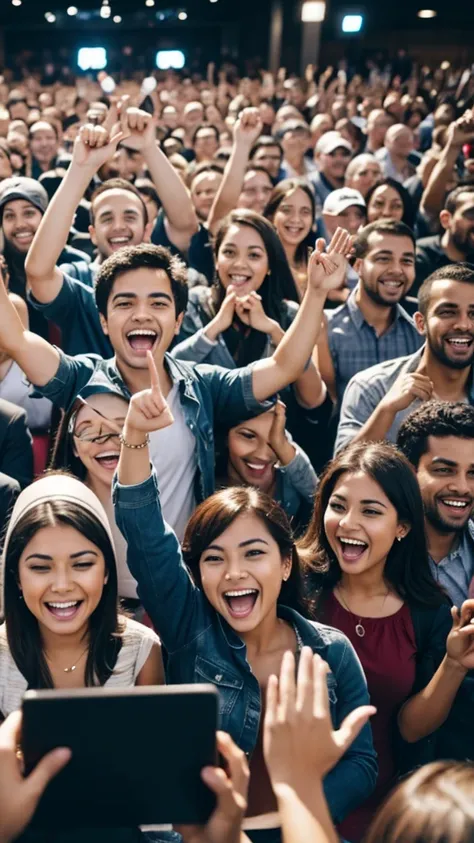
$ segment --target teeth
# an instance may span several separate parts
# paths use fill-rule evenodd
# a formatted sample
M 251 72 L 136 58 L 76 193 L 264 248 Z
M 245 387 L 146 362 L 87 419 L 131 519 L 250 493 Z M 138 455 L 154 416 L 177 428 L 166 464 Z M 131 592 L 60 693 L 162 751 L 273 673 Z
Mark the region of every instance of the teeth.
M 266 464 L 262 465 L 263 464 L 255 464 L 248 462 L 247 463 L 248 467 L 254 470 L 264 470 L 267 466 Z
M 95 459 L 117 458 L 120 456 L 119 452 L 105 452 L 98 454 Z
M 110 243 L 127 243 L 132 238 L 128 237 L 118 237 L 114 238 L 110 238 Z
M 74 607 L 78 604 L 78 601 L 73 601 L 71 602 L 66 602 L 62 603 L 58 602 L 48 602 L 48 605 L 54 608 L 63 609 Z
M 360 546 L 366 546 L 365 542 L 353 539 L 344 538 L 340 538 L 340 542 Z
M 127 337 L 136 336 L 148 336 L 154 338 L 157 336 L 155 332 L 154 331 L 137 329 L 132 331 L 127 334 Z
M 256 589 L 244 589 L 242 590 L 238 590 L 225 592 L 225 597 L 238 597 L 255 594 L 258 593 Z
M 231 275 L 230 277 L 233 282 L 238 283 L 243 283 L 249 280 L 249 276 L 239 275 Z
M 451 338 L 447 340 L 449 341 L 448 342 L 452 344 L 462 346 L 466 346 L 470 344 L 472 340 L 470 339 Z
M 468 503 L 465 501 L 460 501 L 447 499 L 442 499 L 444 500 L 442 502 L 446 505 L 459 508 L 463 508 L 467 507 Z
M 401 282 L 393 281 L 383 281 L 382 283 L 386 286 L 396 288 L 398 288 L 402 286 Z

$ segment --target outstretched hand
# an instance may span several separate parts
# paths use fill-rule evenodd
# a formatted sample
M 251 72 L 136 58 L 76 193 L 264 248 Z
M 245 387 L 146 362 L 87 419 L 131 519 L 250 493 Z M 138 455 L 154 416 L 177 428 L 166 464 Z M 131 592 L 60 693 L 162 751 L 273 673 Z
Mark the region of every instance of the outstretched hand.
M 152 353 L 147 351 L 147 360 L 150 377 L 150 388 L 141 391 L 133 395 L 130 402 L 125 423 L 125 438 L 127 439 L 126 431 L 131 430 L 144 433 L 149 433 L 170 426 L 175 421 L 162 392 L 156 367 Z
M 340 289 L 344 286 L 348 265 L 348 259 L 352 246 L 353 239 L 346 230 L 338 227 L 327 249 L 324 239 L 317 239 L 316 248 L 310 258 L 308 266 L 308 286 L 314 290 L 327 293 L 334 290 Z

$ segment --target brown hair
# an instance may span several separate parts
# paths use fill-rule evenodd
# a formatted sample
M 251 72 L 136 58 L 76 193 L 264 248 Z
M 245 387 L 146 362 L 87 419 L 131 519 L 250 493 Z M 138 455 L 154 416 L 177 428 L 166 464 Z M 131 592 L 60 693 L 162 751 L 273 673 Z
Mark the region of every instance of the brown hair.
M 421 768 L 395 789 L 379 810 L 364 839 L 364 843 L 452 843 L 474 843 L 474 767 L 467 763 L 443 761 L 432 763 Z
M 183 557 L 197 586 L 202 587 L 199 563 L 202 553 L 241 515 L 252 514 L 259 518 L 279 547 L 282 558 L 291 558 L 291 575 L 282 584 L 278 602 L 291 607 L 305 615 L 312 615 L 311 607 L 304 594 L 301 566 L 289 520 L 281 506 L 266 494 L 252 487 L 229 487 L 213 494 L 198 506 L 188 522 L 182 546 Z

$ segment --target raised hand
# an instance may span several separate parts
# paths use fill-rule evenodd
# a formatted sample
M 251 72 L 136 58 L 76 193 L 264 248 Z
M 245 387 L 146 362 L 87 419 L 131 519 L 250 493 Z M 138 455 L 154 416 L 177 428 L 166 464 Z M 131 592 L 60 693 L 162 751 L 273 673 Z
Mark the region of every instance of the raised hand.
M 123 117 L 123 123 L 126 128 L 127 133 L 126 138 L 126 146 L 134 150 L 141 151 L 156 144 L 156 121 L 154 117 L 147 112 L 137 107 L 129 107 L 125 109 Z
M 30 822 L 40 798 L 47 785 L 68 762 L 71 756 L 70 750 L 63 748 L 57 749 L 45 755 L 28 777 L 23 777 L 17 755 L 17 747 L 20 741 L 21 725 L 21 712 L 17 711 L 10 715 L 0 727 L 0 842 L 7 843 L 17 838 Z
M 338 227 L 326 251 L 325 250 L 325 242 L 322 238 L 317 240 L 316 247 L 310 258 L 308 265 L 308 286 L 314 290 L 327 293 L 333 290 L 341 289 L 344 285 L 348 266 L 347 258 L 352 247 L 352 239 L 348 232 Z
M 474 109 L 467 109 L 461 117 L 449 125 L 448 130 L 448 143 L 453 146 L 457 146 L 461 147 L 465 144 L 474 141 Z
M 286 429 L 286 405 L 278 399 L 274 407 L 272 424 L 269 436 L 269 445 L 275 453 L 281 465 L 287 465 L 295 457 L 296 449 L 287 438 Z
M 297 794 L 307 790 L 308 782 L 321 777 L 334 767 L 350 746 L 375 710 L 372 706 L 363 706 L 354 710 L 345 718 L 339 730 L 334 731 L 331 719 L 327 686 L 328 665 L 307 646 L 301 650 L 297 680 L 295 682 L 295 660 L 292 652 L 286 652 L 282 660 L 280 677 L 271 676 L 268 683 L 264 727 L 264 755 L 273 788 L 281 784 L 290 785 Z
M 462 605 L 460 610 L 456 607 L 452 607 L 451 612 L 453 620 L 452 628 L 448 636 L 446 644 L 446 650 L 448 658 L 457 664 L 466 671 L 474 668 L 474 599 L 467 599 Z
M 245 146 L 250 149 L 256 141 L 262 132 L 263 126 L 258 108 L 253 107 L 249 107 L 243 109 L 236 122 L 233 130 L 235 143 L 240 146 Z
M 174 419 L 165 398 L 162 393 L 157 370 L 152 354 L 148 350 L 147 358 L 151 387 L 133 395 L 130 402 L 124 428 L 124 437 L 128 440 L 128 431 L 148 433 L 167 427 L 173 423 Z
M 81 127 L 75 141 L 73 149 L 73 164 L 78 167 L 89 169 L 94 173 L 115 154 L 118 144 L 128 135 L 128 130 L 124 120 L 117 122 L 117 108 L 115 104 L 109 109 L 109 114 L 103 125 L 95 125 L 87 123 Z
M 206 826 L 177 826 L 176 830 L 181 834 L 186 843 L 238 843 L 241 839 L 241 823 L 247 807 L 247 797 L 249 777 L 249 770 L 246 757 L 243 751 L 238 748 L 230 736 L 224 732 L 217 732 L 217 748 L 227 763 L 227 773 L 221 768 L 209 767 L 202 770 L 201 775 L 204 782 L 215 794 L 217 798 L 217 805 Z

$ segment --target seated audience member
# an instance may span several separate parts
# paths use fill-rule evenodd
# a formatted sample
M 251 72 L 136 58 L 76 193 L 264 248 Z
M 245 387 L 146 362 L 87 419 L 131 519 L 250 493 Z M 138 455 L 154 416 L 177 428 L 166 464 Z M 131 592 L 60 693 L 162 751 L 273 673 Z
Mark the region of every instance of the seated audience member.
M 20 707 L 23 694 L 28 689 L 53 688 L 66 689 L 99 685 L 122 687 L 164 683 L 164 676 L 159 639 L 150 629 L 117 614 L 117 578 L 113 537 L 105 512 L 96 496 L 79 481 L 65 474 L 51 474 L 42 478 L 23 491 L 17 500 L 9 523 L 4 545 L 4 623 L 0 628 L 0 713 L 5 717 Z
M 377 152 L 376 156 L 380 163 L 385 177 L 390 177 L 402 183 L 415 174 L 416 170 L 416 166 L 419 162 L 419 156 L 413 152 L 415 145 L 413 131 L 407 126 L 401 123 L 397 123 L 388 128 L 385 138 L 384 147 Z
M 161 203 L 155 187 L 152 181 L 147 178 L 139 178 L 135 180 L 134 185 L 142 197 L 147 209 L 148 222 L 154 225 L 159 211 L 161 207 Z
M 291 523 L 294 532 L 307 525 L 312 508 L 313 497 L 317 486 L 317 476 L 306 453 L 292 441 L 285 429 L 286 417 L 286 408 L 282 402 L 278 401 L 273 409 L 228 430 L 225 443 L 216 461 L 216 487 L 243 485 L 252 486 L 266 493 L 280 504 Z
M 352 148 L 350 143 L 337 132 L 332 131 L 324 133 L 315 146 L 315 159 L 319 169 L 311 175 L 310 180 L 316 193 L 317 205 L 317 217 L 319 217 L 323 206 L 326 199 L 332 191 L 344 186 L 345 172 L 352 156 Z
M 11 150 L 5 138 L 0 137 L 0 185 L 3 180 L 13 176 L 14 172 L 11 157 Z
M 466 603 L 451 616 L 449 600 L 435 581 L 430 571 L 423 521 L 423 504 L 416 479 L 409 463 L 392 445 L 359 443 L 348 448 L 330 463 L 322 477 L 316 498 L 313 518 L 306 536 L 297 545 L 308 569 L 312 591 L 318 589 L 318 619 L 342 631 L 350 640 L 359 657 L 367 679 L 370 698 L 376 710 L 371 722 L 379 770 L 377 786 L 372 796 L 349 816 L 339 829 L 342 837 L 356 843 L 361 840 L 374 813 L 391 788 L 400 769 L 409 769 L 425 758 L 426 746 L 421 739 L 433 734 L 445 721 L 467 671 L 474 666 L 473 633 L 460 635 L 461 619 L 469 612 L 470 604 Z M 399 754 L 400 737 L 410 745 Z
M 410 414 L 400 426 L 396 444 L 415 468 L 424 506 L 425 516 L 425 525 L 431 569 L 434 577 L 448 594 L 454 604 L 459 607 L 469 595 L 469 588 L 474 575 L 474 525 L 472 521 L 474 506 L 474 408 L 468 404 L 429 401 Z
M 316 209 L 314 192 L 309 184 L 302 179 L 284 179 L 274 188 L 264 212 L 264 216 L 273 224 L 284 250 L 296 285 L 301 297 L 306 289 L 309 252 L 314 246 L 315 237 L 314 232 L 314 222 Z
M 26 260 L 36 232 L 40 226 L 48 205 L 48 196 L 43 186 L 33 179 L 15 176 L 0 183 L 0 220 L 4 238 L 4 248 L 3 252 L 9 274 L 9 289 L 26 301 L 27 295 Z M 90 259 L 85 253 L 67 246 L 65 238 L 58 251 L 58 262 L 79 261 L 86 266 Z M 31 329 L 43 336 L 48 337 L 48 327 L 45 319 L 27 302 Z
M 319 140 L 326 132 L 334 130 L 334 122 L 331 116 L 326 113 L 315 114 L 310 124 L 311 138 L 312 147 L 314 148 Z
M 429 163 L 429 170 L 426 174 L 419 199 L 421 213 L 425 222 L 433 231 L 437 231 L 439 216 L 445 206 L 445 202 L 448 195 L 459 183 L 460 178 L 467 185 L 470 180 L 463 153 L 464 145 L 474 142 L 474 109 L 468 109 L 457 119 L 453 119 L 447 127 L 442 127 L 443 134 L 440 134 L 440 129 L 435 130 L 433 137 L 433 146 L 423 159 Z
M 405 417 L 422 402 L 434 396 L 442 400 L 474 403 L 472 380 L 472 362 L 474 358 L 474 270 L 469 264 L 454 264 L 438 270 L 426 279 L 419 292 L 419 311 L 415 315 L 415 323 L 419 332 L 425 339 L 425 345 L 415 354 L 378 364 L 354 376 L 347 387 L 343 399 L 336 443 L 336 452 L 351 440 L 374 441 L 385 439 L 395 441 L 400 426 Z
M 333 399 L 341 403 L 346 387 L 354 375 L 380 362 L 414 353 L 423 344 L 423 339 L 417 330 L 413 320 L 399 303 L 409 292 L 415 276 L 415 243 L 411 229 L 400 222 L 382 220 L 368 225 L 356 236 L 353 247 L 355 258 L 353 269 L 358 278 L 358 283 L 345 303 L 335 310 L 328 310 L 322 333 L 318 345 L 318 363 L 320 371 Z
M 339 226 L 355 237 L 361 228 L 366 222 L 366 207 L 364 199 L 358 191 L 347 188 L 339 188 L 328 195 L 323 205 L 322 212 L 322 220 L 319 225 L 319 233 L 326 239 L 330 239 L 335 231 Z M 358 277 L 356 271 L 349 264 L 344 283 L 340 290 L 335 291 L 327 301 L 326 308 L 337 307 L 347 300 L 351 290 L 357 285 Z
M 145 204 L 137 189 L 125 180 L 110 180 L 99 186 L 92 198 L 90 234 L 99 251 L 99 257 L 93 266 L 88 267 L 88 277 L 74 278 L 56 266 L 56 257 L 67 238 L 76 207 L 89 183 L 101 165 L 111 157 L 123 133 L 117 132 L 110 139 L 106 127 L 85 125 L 81 130 L 74 147 L 73 160 L 61 185 L 50 204 L 31 249 L 26 266 L 33 305 L 61 328 L 63 349 L 68 353 L 74 354 L 94 352 L 106 357 L 112 353 L 110 342 L 101 328 L 99 315 L 94 300 L 94 284 L 101 264 L 107 257 L 126 246 L 149 240 L 151 231 Z M 162 193 L 166 215 L 165 227 L 176 246 L 185 243 L 179 240 L 179 234 L 189 242 L 190 224 L 195 218 L 186 188 L 156 144 L 153 124 L 149 115 L 136 109 L 128 109 L 125 116 L 127 142 L 142 150 L 159 194 Z M 176 231 L 172 226 L 171 220 L 176 221 Z
M 0 344 L 20 366 L 39 392 L 58 406 L 68 410 L 87 384 L 109 381 L 127 398 L 148 382 L 147 351 L 153 351 L 163 385 L 173 410 L 175 422 L 166 435 L 153 436 L 152 444 L 153 458 L 158 466 L 167 519 L 181 535 L 195 505 L 195 494 L 205 499 L 214 489 L 214 422 L 230 426 L 270 408 L 268 399 L 300 378 L 312 354 L 320 325 L 323 304 L 327 289 L 338 285 L 347 265 L 348 235 L 339 231 L 327 253 L 314 251 L 311 261 L 307 291 L 293 322 L 272 356 L 240 369 L 229 370 L 213 366 L 197 367 L 172 357 L 166 352 L 180 328 L 187 300 L 186 269 L 163 248 L 145 244 L 119 250 L 103 263 L 97 279 L 95 294 L 104 329 L 109 334 L 116 356 L 108 361 L 93 355 L 67 356 L 39 337 L 25 331 L 4 289 L 0 286 Z
M 369 190 L 378 182 L 382 179 L 382 172 L 381 167 L 375 156 L 369 153 L 362 153 L 351 160 L 348 165 L 345 174 L 345 186 L 352 189 L 360 192 L 365 199 Z
M 29 128 L 29 141 L 32 159 L 32 177 L 37 180 L 43 172 L 50 171 L 56 167 L 59 156 L 59 141 L 58 130 L 55 125 L 47 120 L 38 120 Z
M 458 186 L 449 193 L 439 217 L 442 228 L 442 233 L 420 239 L 417 243 L 416 278 L 415 292 L 417 292 L 425 279 L 433 272 L 454 262 L 461 261 L 474 262 L 474 185 Z
M 261 135 L 252 147 L 249 154 L 249 163 L 263 167 L 268 171 L 275 184 L 283 178 L 283 174 L 281 171 L 281 165 L 283 157 L 283 150 L 280 142 L 271 136 Z
M 367 218 L 369 223 L 385 219 L 390 219 L 402 222 L 413 230 L 415 222 L 415 209 L 409 193 L 401 183 L 389 177 L 380 181 L 369 189 L 366 196 L 367 212 Z
M 395 122 L 395 118 L 385 110 L 380 108 L 375 108 L 368 115 L 366 128 L 367 140 L 365 151 L 374 155 L 379 151 L 383 149 L 386 135 L 388 130 Z
M 189 520 L 182 551 L 175 535 L 163 521 L 155 472 L 151 473 L 147 447 L 148 433 L 172 423 L 172 416 L 159 387 L 158 374 L 151 369 L 152 387 L 132 397 L 125 425 L 114 497 L 117 523 L 128 543 L 130 568 L 138 582 L 138 592 L 168 651 L 167 676 L 170 682 L 185 683 L 204 678 L 219 687 L 221 724 L 251 757 L 248 817 L 270 813 L 269 823 L 277 807 L 264 761 L 262 748 L 261 695 L 271 673 L 278 673 L 286 649 L 298 654 L 305 643 L 331 666 L 331 718 L 336 728 L 350 711 L 368 701 L 363 674 L 347 639 L 329 628 L 307 621 L 301 613 L 309 610 L 300 599 L 301 571 L 289 525 L 283 510 L 259 490 L 241 487 L 224 489 L 203 502 Z M 324 781 L 332 816 L 339 821 L 370 793 L 377 772 L 369 729 L 364 727 L 351 749 Z M 214 652 L 219 664 L 219 673 L 209 656 Z
M 33 480 L 33 456 L 31 435 L 28 428 L 26 411 L 0 397 L 0 472 L 7 475 L 17 481 L 22 488 L 28 485 Z
M 219 132 L 216 126 L 203 124 L 194 129 L 192 137 L 192 148 L 194 152 L 194 162 L 198 164 L 204 161 L 211 161 L 213 158 L 219 146 Z
M 311 136 L 308 124 L 301 120 L 290 120 L 284 123 L 278 133 L 278 137 L 282 146 L 284 155 L 281 167 L 284 178 L 294 178 L 298 177 L 305 178 L 316 169 L 316 164 L 306 156 L 307 151 L 311 144 Z

